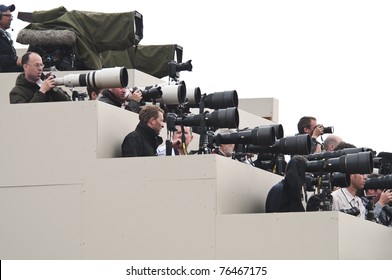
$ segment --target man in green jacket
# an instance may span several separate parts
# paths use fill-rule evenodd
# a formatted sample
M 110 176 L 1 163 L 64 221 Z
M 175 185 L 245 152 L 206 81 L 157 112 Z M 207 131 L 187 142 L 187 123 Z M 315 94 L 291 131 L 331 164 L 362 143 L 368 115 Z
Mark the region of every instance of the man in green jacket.
M 10 92 L 10 104 L 19 103 L 50 102 L 59 101 L 71 101 L 70 96 L 63 90 L 59 87 L 56 87 L 54 76 L 50 75 L 42 80 L 43 76 L 43 71 L 44 65 L 41 57 L 39 54 L 32 52 L 28 52 L 22 56 L 22 64 L 24 72 L 18 75 L 14 88 Z

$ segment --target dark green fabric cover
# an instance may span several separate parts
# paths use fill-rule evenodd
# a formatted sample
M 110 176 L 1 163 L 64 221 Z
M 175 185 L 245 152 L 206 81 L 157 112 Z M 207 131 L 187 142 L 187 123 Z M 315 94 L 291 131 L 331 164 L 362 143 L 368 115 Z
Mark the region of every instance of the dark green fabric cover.
M 179 46 L 175 44 L 161 45 L 138 45 L 143 35 L 135 36 L 135 16 L 137 12 L 115 13 L 102 13 L 82 11 L 68 11 L 63 7 L 59 7 L 54 9 L 45 11 L 34 11 L 32 14 L 32 22 L 24 29 L 39 30 L 69 30 L 74 31 L 77 37 L 74 50 L 76 58 L 83 63 L 86 68 L 93 70 L 117 66 L 129 69 L 137 69 L 158 78 L 162 78 L 168 75 L 169 62 L 175 59 L 176 50 Z
M 111 51 L 103 52 L 101 58 L 103 67 L 109 67 L 122 66 L 131 69 L 136 69 L 153 76 L 160 78 L 168 76 L 168 66 L 170 61 L 174 60 L 176 44 L 170 44 L 168 45 L 141 45 L 133 46 L 124 51 Z
M 134 12 L 116 13 L 103 13 L 83 11 L 67 11 L 64 7 L 61 7 L 46 11 L 34 11 L 32 15 L 32 23 L 25 27 L 27 29 L 37 30 L 58 29 L 66 29 L 74 31 L 77 37 L 75 52 L 76 56 L 90 69 L 102 69 L 102 64 L 100 58 L 100 53 L 109 50 L 124 50 L 139 43 L 135 37 Z

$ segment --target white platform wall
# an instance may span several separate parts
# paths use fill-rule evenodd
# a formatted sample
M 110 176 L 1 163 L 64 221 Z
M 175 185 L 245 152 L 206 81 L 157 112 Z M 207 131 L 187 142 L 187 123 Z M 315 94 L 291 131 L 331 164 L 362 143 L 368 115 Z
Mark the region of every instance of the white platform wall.
M 169 157 L 120 158 L 120 145 L 125 135 L 137 125 L 137 114 L 96 101 L 30 104 L 4 104 L 0 106 L 0 259 L 359 259 L 392 259 L 392 231 L 388 228 L 336 212 L 267 214 L 263 213 L 266 196 L 271 186 L 281 180 L 280 176 L 216 155 L 200 155 Z M 240 125 L 254 127 L 266 120 L 240 110 Z M 360 247 L 370 240 L 373 246 Z

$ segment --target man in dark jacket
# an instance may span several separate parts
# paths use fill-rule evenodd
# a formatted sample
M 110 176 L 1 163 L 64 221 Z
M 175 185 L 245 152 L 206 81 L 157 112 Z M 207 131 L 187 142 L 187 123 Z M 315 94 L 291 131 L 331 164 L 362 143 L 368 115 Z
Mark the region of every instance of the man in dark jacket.
M 127 135 L 123 141 L 122 146 L 122 157 L 158 156 L 157 155 L 156 149 L 163 141 L 159 135 L 161 130 L 164 126 L 164 121 L 163 110 L 159 106 L 155 105 L 146 105 L 142 107 L 139 113 L 139 122 L 135 130 Z
M 16 9 L 14 4 L 8 6 L 0 4 L 0 72 L 22 72 L 21 62 L 21 58 L 17 57 L 16 51 L 13 45 L 13 40 L 12 42 L 11 36 L 6 30 L 10 28 L 13 17 L 11 13 Z
M 100 96 L 98 100 L 121 108 L 138 113 L 140 108 L 139 103 L 142 98 L 142 92 L 138 89 L 132 92 L 131 92 L 126 88 L 109 88 L 111 89 L 106 89 L 102 91 Z
M 22 62 L 24 73 L 22 73 L 17 77 L 15 86 L 10 93 L 10 104 L 19 103 L 50 102 L 59 101 L 71 101 L 70 96 L 63 90 L 59 87 L 56 87 L 54 75 L 49 75 L 45 80 L 41 80 L 44 66 L 42 62 L 42 58 L 36 53 L 32 52 L 28 52 L 22 56 Z
M 305 182 L 305 178 L 306 164 L 307 160 L 305 157 L 297 155 L 292 158 L 288 163 L 286 168 L 285 177 L 278 183 L 271 188 L 267 196 L 266 203 L 266 213 L 279 212 L 304 212 L 305 209 L 302 203 L 302 188 Z

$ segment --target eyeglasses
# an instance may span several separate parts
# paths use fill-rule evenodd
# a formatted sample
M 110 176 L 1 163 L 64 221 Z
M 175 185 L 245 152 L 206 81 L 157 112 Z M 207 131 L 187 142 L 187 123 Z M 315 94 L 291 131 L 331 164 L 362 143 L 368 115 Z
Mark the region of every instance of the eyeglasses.
M 37 63 L 32 65 L 31 64 L 27 64 L 34 67 L 37 69 L 44 68 L 44 64 Z
M 2 16 L 11 17 L 9 18 L 13 19 L 13 15 L 11 14 L 2 14 Z

